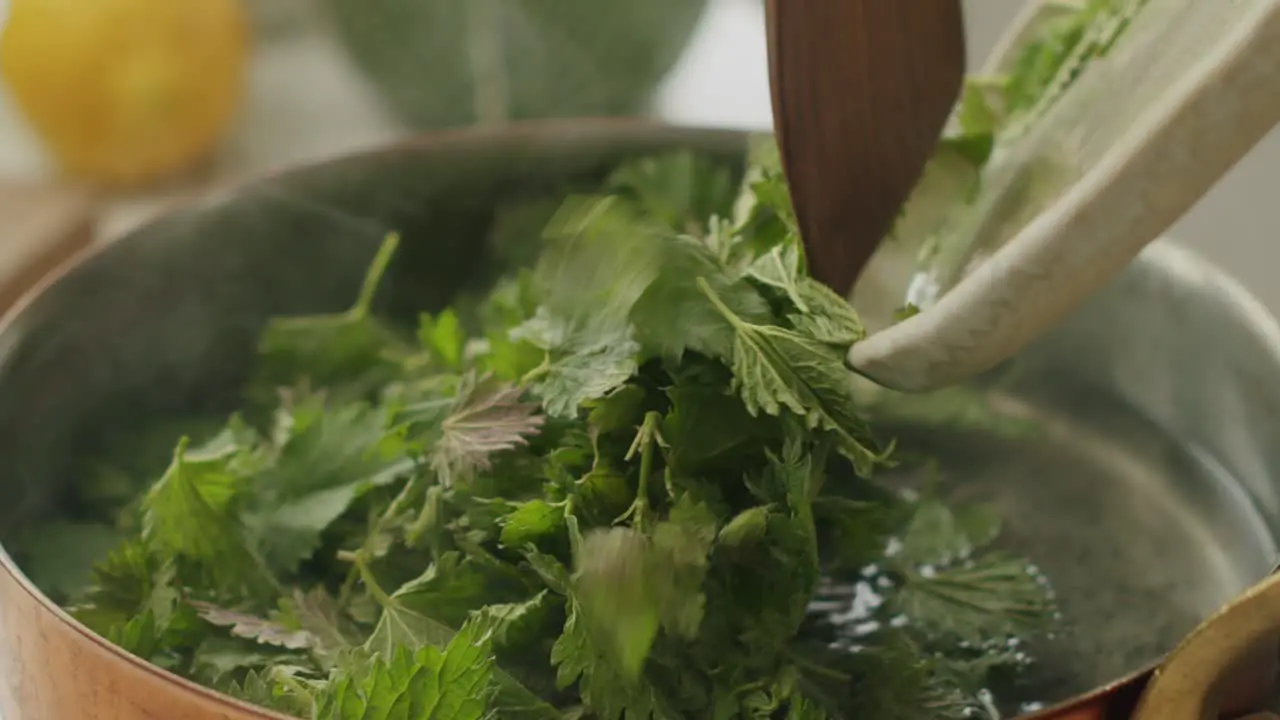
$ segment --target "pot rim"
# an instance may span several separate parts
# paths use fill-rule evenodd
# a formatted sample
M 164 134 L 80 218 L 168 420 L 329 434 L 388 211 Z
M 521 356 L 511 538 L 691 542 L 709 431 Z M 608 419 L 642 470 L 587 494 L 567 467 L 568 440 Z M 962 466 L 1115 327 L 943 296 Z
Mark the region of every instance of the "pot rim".
M 706 128 L 639 118 L 573 118 L 523 121 L 494 127 L 475 126 L 416 134 L 406 138 L 296 164 L 242 178 L 232 179 L 194 197 L 178 200 L 119 237 L 83 248 L 26 290 L 14 304 L 0 314 L 0 346 L 33 304 L 69 277 L 142 230 L 182 209 L 217 203 L 279 176 L 308 172 L 344 162 L 454 147 L 465 148 L 488 142 L 544 141 L 577 143 L 586 140 L 613 142 L 623 138 L 664 138 L 674 145 L 682 141 L 694 146 L 712 141 L 744 140 L 757 133 L 751 130 Z M 1212 287 L 1218 302 L 1231 305 L 1241 325 L 1254 333 L 1280 367 L 1280 323 L 1267 307 L 1235 277 L 1194 250 L 1174 244 L 1167 236 L 1152 243 L 1134 261 L 1154 267 L 1185 285 Z M 44 610 L 119 661 L 125 662 L 158 680 L 179 686 L 229 710 L 254 713 L 264 720 L 297 720 L 273 710 L 242 701 L 182 677 L 131 654 L 89 629 L 37 588 L 0 543 L 0 572 L 8 575 Z M 1051 720 L 1099 701 L 1130 686 L 1139 686 L 1159 664 L 1159 660 L 1107 683 L 1036 711 L 1017 716 L 1017 720 Z

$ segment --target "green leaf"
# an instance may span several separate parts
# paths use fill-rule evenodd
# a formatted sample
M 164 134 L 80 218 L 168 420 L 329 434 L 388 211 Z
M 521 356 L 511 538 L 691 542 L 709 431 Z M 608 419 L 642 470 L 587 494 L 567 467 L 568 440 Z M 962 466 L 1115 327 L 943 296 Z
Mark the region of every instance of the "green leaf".
M 121 615 L 114 624 L 108 625 L 105 634 L 107 639 L 141 658 L 154 661 L 173 639 L 170 632 L 181 609 L 179 591 L 175 584 L 176 569 L 173 563 L 167 562 L 156 569 L 155 574 L 149 578 L 147 592 L 131 610 Z M 75 614 L 91 623 L 103 620 L 102 616 L 92 612 L 92 608 L 83 608 Z
M 648 539 L 632 529 L 616 527 L 605 530 L 595 530 L 584 535 L 582 547 L 575 557 L 574 594 L 584 614 L 582 619 L 591 626 L 589 631 L 599 644 L 599 648 L 625 678 L 634 679 L 639 675 L 658 631 L 668 581 L 655 574 L 659 567 Z
M 1044 578 L 1025 561 L 994 552 L 976 558 L 974 554 L 992 541 L 999 532 L 1000 518 L 985 506 L 970 506 L 955 512 L 935 499 L 919 502 L 903 537 L 900 551 L 890 559 L 905 581 L 893 596 L 891 604 L 924 631 L 977 644 L 988 638 L 1034 633 L 1046 626 L 1056 612 Z
M 393 658 L 397 652 L 406 649 L 412 650 L 432 646 L 442 646 L 455 636 L 454 629 L 409 608 L 399 599 L 392 597 L 380 599 L 382 614 L 375 628 L 364 645 L 366 650 L 384 659 Z
M 627 718 L 652 718 L 660 704 L 656 690 L 642 678 L 630 678 L 617 668 L 612 657 L 598 649 L 580 606 L 571 604 L 563 632 L 552 647 L 551 662 L 557 668 L 556 685 L 561 688 L 568 688 L 576 683 L 586 709 L 602 720 L 617 720 L 625 714 Z
M 351 674 L 330 683 L 317 700 L 316 717 L 320 720 L 390 720 L 410 717 L 423 720 L 482 720 L 490 717 L 489 705 L 494 691 L 494 666 L 489 637 L 466 625 L 445 647 L 425 646 L 413 652 L 402 649 L 387 657 L 377 657 L 359 674 Z
M 564 509 L 553 505 L 540 498 L 520 504 L 515 510 L 503 517 L 500 543 L 507 548 L 520 548 L 530 544 L 535 544 L 544 538 L 563 531 L 564 517 Z
M 643 418 L 646 393 L 644 389 L 636 385 L 629 384 L 619 387 L 604 397 L 592 403 L 589 418 L 590 425 L 599 433 L 608 433 L 624 429 L 638 427 Z
M 969 558 L 975 552 L 988 544 L 999 534 L 1001 523 L 999 515 L 984 505 L 967 506 L 956 511 L 937 500 L 924 500 L 917 505 L 902 539 L 902 550 L 897 556 L 898 562 L 910 565 L 943 565 Z
M 399 430 L 390 426 L 387 412 L 361 403 L 326 404 L 323 394 L 305 394 L 282 406 L 277 415 L 274 433 L 277 443 L 274 464 L 257 475 L 252 485 L 245 521 L 265 561 L 278 572 L 291 573 L 318 548 L 323 531 L 343 515 L 356 500 L 374 488 L 386 486 L 409 475 L 417 463 L 407 455 L 407 445 Z
M 459 479 L 470 477 L 476 471 L 489 468 L 491 459 L 495 454 L 527 444 L 529 437 L 535 435 L 543 425 L 544 417 L 536 414 L 537 405 L 520 401 L 522 390 L 513 386 L 468 374 L 463 378 L 448 414 L 441 424 L 437 435 L 432 438 L 431 464 L 443 484 L 448 485 Z
M 464 346 L 467 338 L 456 312 L 449 307 L 434 316 L 427 313 L 420 314 L 417 335 L 419 343 L 423 349 L 429 352 L 446 369 L 457 370 L 461 365 Z
M 794 332 L 779 327 L 753 324 L 738 317 L 721 304 L 721 312 L 734 325 L 736 332 L 733 354 L 734 388 L 739 392 L 749 412 L 756 414 L 778 415 L 787 409 L 805 422 L 807 428 L 827 430 L 837 437 L 839 450 L 852 461 L 860 474 L 867 475 L 885 456 L 873 450 L 875 442 L 866 423 L 856 412 L 856 398 L 853 392 L 851 375 L 843 363 L 843 352 Z M 719 305 L 718 298 L 707 284 L 700 282 L 703 291 Z
M 606 188 L 632 200 L 645 215 L 678 232 L 695 232 L 713 215 L 727 213 L 734 198 L 734 189 L 728 168 L 704 156 L 690 151 L 682 151 L 640 159 L 623 166 L 612 174 Z
M 115 549 L 93 567 L 91 585 L 77 597 L 70 611 L 76 618 L 100 634 L 107 634 L 112 626 L 123 624 L 140 612 L 158 585 L 163 586 L 162 580 L 171 572 L 171 566 L 152 555 L 140 540 L 134 539 Z
M 661 271 L 635 303 L 629 317 L 635 328 L 635 336 L 648 354 L 678 360 L 688 350 L 715 357 L 728 359 L 732 350 L 734 328 L 696 284 L 699 278 L 711 286 L 719 299 L 737 315 L 753 322 L 768 323 L 772 318 L 770 310 L 762 296 L 746 282 L 728 275 L 704 244 L 690 238 L 674 238 L 665 244 Z
M 317 638 L 308 631 L 286 627 L 277 622 L 246 613 L 221 608 L 213 604 L 194 601 L 190 603 L 204 620 L 212 625 L 224 627 L 234 636 L 291 650 L 308 649 L 318 644 Z
M 810 309 L 801 294 L 798 286 L 802 278 L 802 257 L 795 237 L 780 243 L 754 261 L 748 268 L 748 275 L 754 280 L 782 291 L 800 313 L 808 313 Z
M 804 304 L 800 314 L 788 316 L 795 330 L 820 342 L 830 344 L 845 349 L 865 336 L 865 329 L 859 317 L 848 302 L 825 286 L 807 277 L 798 282 L 795 291 Z
M 280 682 L 280 678 L 288 677 L 292 674 L 283 668 L 271 667 L 261 672 L 257 670 L 249 670 L 242 681 L 232 681 L 220 688 L 226 693 L 256 705 L 292 715 L 297 715 L 310 712 L 312 704 L 310 697 L 299 697 L 292 692 L 291 687 Z M 292 687 L 298 687 L 295 682 Z
M 567 201 L 548 227 L 546 233 L 551 241 L 540 257 L 535 276 L 542 295 L 542 306 L 552 319 L 570 334 L 590 339 L 617 335 L 626 331 L 627 319 L 635 302 L 658 275 L 662 265 L 664 241 L 671 233 L 615 197 L 576 197 Z
M 142 500 L 142 536 L 150 547 L 171 557 L 185 557 L 214 566 L 243 559 L 243 546 L 230 504 L 241 488 L 242 482 L 230 468 L 237 448 L 221 448 L 212 452 L 189 451 L 184 437 L 173 454 L 173 462 Z
M 398 367 L 396 359 L 409 355 L 409 349 L 393 331 L 372 314 L 373 298 L 398 245 L 399 236 L 392 234 L 382 244 L 369 270 L 357 301 L 348 311 L 334 314 L 272 318 L 261 336 L 259 350 L 260 357 L 253 386 L 258 401 L 269 398 L 276 386 L 293 384 L 300 377 L 309 378 L 312 383 L 321 387 L 353 382 L 385 382 Z
M 727 464 L 737 464 L 742 453 L 772 437 L 776 430 L 769 421 L 750 414 L 740 398 L 730 393 L 728 387 L 682 381 L 666 391 L 673 407 L 663 421 L 662 434 L 670 446 L 669 458 L 672 465 L 686 472 L 696 472 L 708 461 L 720 459 Z
M 529 643 L 538 640 L 537 634 L 542 630 L 553 609 L 558 603 L 550 592 L 544 590 L 539 592 L 531 598 L 518 602 L 489 604 L 474 612 L 469 621 L 485 629 L 492 639 L 495 646 L 504 647 Z
M 768 521 L 771 510 L 770 506 L 757 506 L 747 509 L 737 514 L 720 530 L 718 538 L 720 544 L 733 549 L 748 548 L 763 540 L 768 530 Z
M 663 627 L 673 634 L 688 640 L 696 638 L 706 610 L 706 600 L 703 585 L 709 566 L 709 556 L 717 535 L 717 517 L 708 506 L 684 494 L 670 511 L 667 519 L 656 526 L 653 534 L 654 562 L 658 568 L 654 573 L 668 572 L 668 577 L 660 583 L 650 582 L 664 591 L 660 598 L 660 614 Z
M 558 347 L 548 352 L 543 365 L 530 373 L 528 377 L 533 383 L 530 390 L 541 399 L 544 410 L 549 416 L 561 418 L 575 418 L 582 405 L 588 401 L 604 397 L 627 381 L 638 368 L 636 358 L 640 348 L 626 331 L 598 337 L 574 336 Z
M 905 583 L 891 598 L 892 607 L 921 629 L 943 643 L 956 641 L 979 644 L 990 639 L 1033 634 L 1049 626 L 1056 610 L 1044 578 L 1023 560 L 999 554 L 989 554 L 981 558 L 941 569 L 929 566 L 907 573 Z
M 301 657 L 269 646 L 264 646 L 243 638 L 211 636 L 204 639 L 196 649 L 192 661 L 193 674 L 196 679 L 224 691 L 232 688 L 234 676 L 245 670 L 262 670 L 280 662 L 284 662 Z M 250 699 L 241 694 L 236 693 L 237 698 Z

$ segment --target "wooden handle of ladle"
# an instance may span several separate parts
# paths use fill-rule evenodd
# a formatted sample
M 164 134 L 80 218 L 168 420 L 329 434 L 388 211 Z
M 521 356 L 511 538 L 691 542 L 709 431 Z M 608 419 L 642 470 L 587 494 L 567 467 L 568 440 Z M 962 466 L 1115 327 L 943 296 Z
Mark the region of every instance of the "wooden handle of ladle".
M 848 291 L 892 225 L 934 151 L 958 95 L 965 67 L 965 43 L 960 0 L 767 0 L 770 77 L 775 129 L 812 276 L 843 294 Z

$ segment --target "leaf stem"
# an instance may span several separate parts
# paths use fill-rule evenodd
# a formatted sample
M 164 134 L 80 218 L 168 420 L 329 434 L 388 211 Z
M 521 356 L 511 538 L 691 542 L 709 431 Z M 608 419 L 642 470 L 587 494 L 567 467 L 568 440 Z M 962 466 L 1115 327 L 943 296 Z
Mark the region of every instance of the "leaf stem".
M 544 360 L 536 367 L 530 370 L 521 377 L 518 384 L 522 388 L 526 388 L 549 373 L 551 369 L 551 365 L 550 352 L 544 354 Z
M 355 551 L 339 551 L 339 559 L 344 559 L 343 556 L 349 554 L 352 565 L 344 579 L 337 601 L 339 608 L 346 608 L 354 588 L 355 582 L 360 572 L 360 567 L 368 553 L 370 543 L 381 535 L 387 523 L 398 514 L 417 488 L 422 476 L 414 473 L 384 512 L 375 520 L 362 546 Z
M 354 566 L 362 580 L 380 606 L 385 609 L 395 604 L 391 597 L 383 590 L 370 570 L 364 558 L 358 554 L 354 556 Z
M 741 330 L 744 325 L 743 321 L 729 308 L 727 307 L 703 277 L 698 277 L 696 280 L 698 287 L 722 316 L 737 330 Z
M 792 648 L 784 648 L 783 653 L 800 671 L 820 676 L 839 683 L 847 683 L 852 681 L 852 677 L 845 673 L 829 668 L 798 654 Z
M 655 448 L 658 442 L 658 428 L 662 418 L 661 412 L 648 411 L 638 432 L 635 442 L 626 457 L 633 457 L 638 447 L 640 455 L 640 466 L 636 497 L 630 509 L 620 519 L 631 518 L 637 530 L 643 532 L 647 523 L 649 487 L 649 481 L 652 474 Z
M 364 317 L 370 312 L 374 298 L 390 263 L 399 245 L 400 237 L 398 233 L 392 232 L 387 234 L 376 254 L 364 278 L 356 303 L 349 312 L 353 317 Z

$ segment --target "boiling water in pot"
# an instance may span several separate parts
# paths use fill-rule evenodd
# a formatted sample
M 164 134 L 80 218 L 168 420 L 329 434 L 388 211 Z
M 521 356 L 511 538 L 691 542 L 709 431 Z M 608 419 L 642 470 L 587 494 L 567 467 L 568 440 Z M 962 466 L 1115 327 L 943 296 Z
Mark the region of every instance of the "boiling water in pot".
M 1267 571 L 1276 547 L 1259 514 L 1235 481 L 1208 456 L 1179 442 L 1107 394 L 1078 388 L 1023 388 L 995 391 L 990 397 L 991 407 L 1006 419 L 1025 422 L 1025 431 L 1008 432 L 990 427 L 904 427 L 899 430 L 902 446 L 934 457 L 958 500 L 976 500 L 993 505 L 1005 521 L 1001 543 L 1015 553 L 1031 558 L 1054 585 L 1065 628 L 1050 639 L 1029 642 L 1025 648 L 1034 661 L 1019 687 L 1008 689 L 997 699 L 1009 711 L 1028 710 L 1096 688 L 1158 659 L 1204 618 Z M 843 578 L 827 592 L 830 599 L 843 598 L 845 605 L 828 604 L 830 615 L 849 621 L 855 578 Z M 887 482 L 918 486 L 919 472 L 905 472 Z

